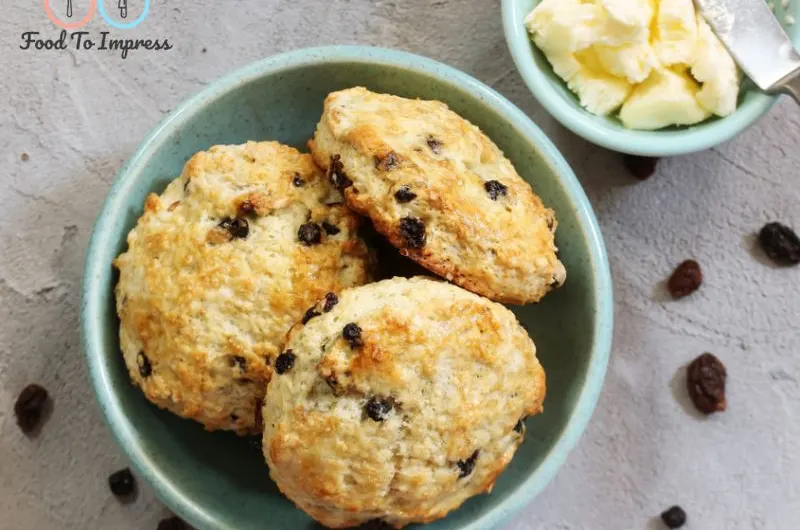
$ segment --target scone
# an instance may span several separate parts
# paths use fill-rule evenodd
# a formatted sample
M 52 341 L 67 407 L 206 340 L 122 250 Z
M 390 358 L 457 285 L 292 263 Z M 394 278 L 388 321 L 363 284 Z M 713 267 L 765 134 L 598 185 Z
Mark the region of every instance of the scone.
M 397 528 L 416 522 L 429 522 L 442 517 L 474 495 L 489 491 L 523 440 L 523 418 L 541 412 L 545 391 L 545 374 L 537 359 L 535 345 L 511 312 L 504 307 L 446 282 L 419 277 L 411 279 L 397 278 L 346 290 L 334 301 L 325 299 L 316 307 L 319 316 L 293 327 L 284 350 L 275 362 L 276 373 L 269 384 L 265 406 L 263 448 L 273 479 L 285 495 L 320 523 L 333 528 L 345 528 L 378 518 Z
M 467 289 L 498 301 L 521 304 L 537 301 L 551 289 L 562 284 L 566 276 L 565 268 L 558 259 L 554 236 L 557 225 L 553 211 L 546 208 L 496 145 L 476 127 L 437 101 L 413 100 L 371 92 L 359 87 L 332 93 L 325 99 L 324 112 L 310 145 L 315 161 L 326 170 L 333 183 L 343 190 L 348 206 L 372 219 L 377 230 L 405 254 L 432 271 Z
M 122 352 L 134 384 L 140 387 L 150 401 L 179 415 L 199 421 L 209 430 L 228 429 L 243 434 L 260 432 L 260 409 L 274 362 L 287 332 L 321 295 L 368 282 L 369 256 L 365 244 L 356 235 L 359 219 L 341 203 L 341 194 L 332 188 L 308 155 L 274 142 L 250 143 L 239 146 L 218 146 L 192 156 L 179 179 L 172 181 L 161 196 L 149 194 L 143 215 L 128 236 L 128 249 L 113 262 L 119 270 L 116 298 Z

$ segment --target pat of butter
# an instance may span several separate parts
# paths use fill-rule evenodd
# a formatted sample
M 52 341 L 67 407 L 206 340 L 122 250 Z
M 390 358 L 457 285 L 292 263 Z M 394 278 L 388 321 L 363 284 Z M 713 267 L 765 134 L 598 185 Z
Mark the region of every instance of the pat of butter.
M 626 127 L 648 129 L 697 123 L 712 115 L 727 116 L 735 110 L 739 89 L 739 73 L 733 60 L 707 24 L 696 12 L 693 0 L 544 0 L 526 17 L 526 24 L 535 44 L 543 51 L 556 73 L 578 97 L 582 106 L 596 115 L 608 115 L 620 110 L 620 119 Z

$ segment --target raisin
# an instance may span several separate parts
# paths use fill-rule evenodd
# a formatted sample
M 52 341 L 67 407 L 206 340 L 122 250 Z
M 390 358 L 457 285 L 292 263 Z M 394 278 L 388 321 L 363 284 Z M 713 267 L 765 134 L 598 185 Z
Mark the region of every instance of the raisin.
M 332 292 L 330 292 L 325 295 L 325 300 L 323 308 L 323 312 L 327 313 L 332 310 L 334 306 L 338 304 L 338 298 L 336 294 Z
M 312 319 L 320 315 L 320 313 L 315 310 L 315 306 L 313 306 L 307 310 L 302 319 L 302 324 L 306 324 Z
M 758 237 L 759 243 L 761 247 L 768 257 L 777 263 L 783 265 L 797 265 L 800 261 L 800 238 L 792 229 L 787 226 L 777 222 L 772 222 L 764 226 L 761 230 Z
M 723 363 L 715 355 L 708 353 L 704 353 L 698 357 L 687 367 L 687 387 L 689 395 L 696 408 L 703 413 L 708 414 L 726 410 L 727 406 L 725 391 L 727 372 Z
M 152 373 L 152 366 L 150 361 L 143 351 L 140 351 L 137 356 L 137 364 L 141 377 L 145 378 L 149 377 Z
M 635 177 L 640 180 L 646 180 L 655 173 L 659 160 L 658 158 L 632 155 L 626 155 L 624 159 L 624 163 L 629 172 Z
M 440 154 L 442 145 L 442 143 L 432 135 L 429 135 L 426 140 L 428 146 L 434 154 Z
M 352 180 L 348 177 L 344 171 L 340 156 L 337 154 L 331 157 L 329 165 L 328 174 L 329 179 L 335 188 L 342 190 L 353 185 Z
M 239 356 L 234 356 L 229 359 L 229 363 L 231 367 L 238 366 L 241 370 L 245 371 L 247 368 L 247 361 L 245 357 Z
M 328 235 L 335 235 L 341 232 L 341 229 L 337 227 L 337 226 L 326 221 L 322 222 L 322 226 L 325 231 Z
M 136 484 L 134 477 L 129 468 L 125 468 L 114 473 L 108 477 L 108 485 L 113 494 L 118 497 L 124 497 L 130 495 L 134 492 Z
M 339 386 L 338 380 L 335 375 L 332 375 L 325 378 L 325 379 L 326 384 L 331 388 L 335 395 L 340 390 L 338 384 Z
M 256 209 L 252 201 L 246 200 L 239 205 L 238 210 L 239 215 L 246 215 L 254 213 Z
M 363 341 L 361 337 L 362 332 L 362 328 L 355 323 L 349 323 L 344 326 L 342 333 L 343 338 L 349 342 L 352 348 L 363 345 Z
M 424 247 L 426 243 L 426 229 L 424 223 L 419 219 L 412 217 L 405 217 L 400 220 L 399 231 L 404 240 L 407 247 L 417 249 Z
M 411 201 L 417 197 L 417 195 L 411 191 L 409 186 L 403 186 L 395 192 L 394 197 L 398 203 L 407 203 Z
M 230 420 L 233 422 L 234 422 L 238 421 L 239 417 L 237 414 L 233 413 L 232 412 L 229 416 Z
M 675 529 L 682 527 L 686 523 L 687 517 L 685 512 L 680 506 L 672 506 L 671 508 L 661 513 L 661 519 L 668 528 Z
M 464 460 L 459 460 L 457 464 L 460 470 L 459 478 L 463 478 L 469 475 L 473 472 L 478 456 L 479 458 L 480 451 L 476 450 L 468 459 Z
M 303 180 L 299 174 L 295 173 L 294 177 L 293 175 L 292 183 L 294 186 L 299 188 L 304 186 L 305 184 L 305 180 Z
M 243 218 L 238 217 L 233 219 L 229 218 L 225 218 L 219 223 L 218 227 L 228 232 L 232 240 L 237 238 L 242 239 L 247 238 L 249 234 L 249 224 L 247 220 Z
M 292 369 L 295 362 L 296 356 L 291 349 L 287 350 L 279 355 L 275 362 L 275 369 L 278 374 L 283 374 Z
M 46 389 L 39 385 L 35 384 L 30 384 L 22 390 L 15 403 L 14 410 L 17 424 L 24 433 L 28 434 L 33 432 L 40 422 L 45 410 L 45 407 L 49 399 L 49 395 Z
M 167 518 L 163 519 L 158 523 L 157 530 L 190 530 L 190 528 L 183 520 L 176 516 L 174 516 Z
M 491 200 L 497 201 L 498 197 L 507 195 L 507 186 L 495 180 L 491 180 L 484 183 L 484 187 Z
M 514 428 L 514 431 L 521 434 L 524 430 L 524 420 L 522 417 L 516 424 Z
M 320 243 L 322 236 L 322 229 L 317 223 L 307 223 L 302 225 L 301 225 L 298 231 L 298 238 L 305 246 L 312 246 Z
M 375 167 L 381 171 L 390 171 L 397 168 L 400 164 L 400 160 L 399 156 L 394 151 L 390 151 L 388 154 L 383 157 L 375 156 Z
M 372 397 L 365 405 L 365 411 L 368 417 L 374 421 L 381 422 L 385 420 L 393 409 L 393 405 L 391 401 Z
M 672 274 L 667 283 L 668 289 L 673 298 L 678 299 L 689 295 L 696 291 L 702 284 L 703 276 L 701 268 L 697 261 L 693 260 L 686 260 L 679 265 Z

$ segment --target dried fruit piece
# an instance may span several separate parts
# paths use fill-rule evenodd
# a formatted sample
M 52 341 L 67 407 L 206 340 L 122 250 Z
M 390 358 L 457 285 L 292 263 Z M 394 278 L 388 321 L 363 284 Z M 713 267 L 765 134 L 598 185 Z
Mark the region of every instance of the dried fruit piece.
M 344 171 L 340 156 L 341 155 L 336 154 L 331 157 L 329 165 L 328 174 L 329 179 L 335 188 L 342 190 L 353 185 L 352 179 L 351 181 Z
M 299 174 L 295 174 L 293 178 L 292 182 L 295 187 L 302 187 L 305 185 L 305 181 L 303 180 Z
M 708 353 L 704 353 L 697 358 L 688 366 L 687 375 L 687 387 L 689 395 L 696 408 L 703 413 L 708 414 L 726 410 L 727 406 L 725 391 L 727 372 L 722 362 L 715 355 Z
M 659 160 L 658 158 L 632 155 L 625 155 L 624 162 L 625 165 L 632 175 L 640 180 L 646 180 L 655 173 Z
M 242 216 L 251 214 L 255 212 L 256 208 L 251 200 L 245 200 L 238 206 L 238 213 Z
M 158 523 L 157 530 L 191 530 L 190 528 L 183 520 L 176 516 L 174 516 L 167 518 L 163 519 Z
M 322 222 L 322 226 L 325 231 L 328 235 L 335 235 L 341 232 L 340 228 L 337 227 L 337 226 L 326 221 Z
M 276 360 L 275 365 L 275 369 L 278 374 L 283 374 L 292 369 L 294 365 L 296 357 L 292 350 L 287 350 L 280 354 Z
M 243 218 L 238 217 L 233 219 L 229 218 L 225 218 L 219 223 L 218 227 L 225 231 L 229 234 L 231 239 L 237 239 L 235 238 L 243 239 L 247 238 L 249 234 L 249 224 L 247 220 Z
M 307 310 L 302 319 L 302 324 L 306 324 L 307 323 L 312 319 L 320 315 L 320 313 L 314 309 L 316 307 L 312 307 Z
M 332 292 L 330 292 L 325 295 L 325 300 L 323 308 L 323 312 L 327 313 L 327 312 L 331 311 L 334 306 L 338 304 L 338 298 L 336 294 Z
M 229 359 L 229 363 L 231 367 L 238 366 L 242 371 L 246 371 L 247 367 L 247 361 L 245 357 L 239 356 L 234 356 Z
M 507 195 L 507 186 L 495 180 L 491 180 L 484 183 L 484 187 L 488 194 L 491 200 L 496 201 L 499 197 Z
M 301 225 L 298 231 L 298 238 L 305 246 L 312 246 L 320 243 L 322 236 L 322 230 L 320 226 L 315 223 L 307 223 L 302 225 Z
M 777 263 L 783 265 L 796 265 L 800 263 L 800 237 L 789 227 L 777 222 L 772 222 L 764 226 L 759 233 L 758 239 L 761 247 L 768 257 Z
M 30 384 L 22 390 L 15 403 L 14 410 L 17 424 L 24 433 L 31 433 L 38 426 L 49 398 L 48 391 L 38 384 Z
M 437 139 L 431 135 L 429 135 L 426 140 L 428 146 L 434 154 L 440 154 L 442 143 Z
M 679 265 L 672 274 L 668 281 L 668 289 L 673 298 L 678 299 L 689 295 L 696 291 L 702 283 L 703 277 L 702 271 L 698 262 L 694 260 L 686 260 Z
M 152 373 L 152 366 L 148 358 L 143 351 L 140 351 L 137 356 L 137 364 L 141 377 L 145 378 L 149 377 Z
M 349 342 L 351 347 L 354 348 L 363 345 L 363 342 L 361 337 L 362 329 L 355 323 L 349 323 L 344 326 L 342 333 L 343 338 Z
M 108 481 L 109 487 L 113 494 L 118 497 L 122 497 L 130 495 L 134 492 L 136 483 L 134 478 L 129 468 L 125 468 L 114 473 L 108 477 Z
M 399 231 L 404 240 L 408 248 L 418 249 L 424 247 L 426 242 L 426 229 L 424 223 L 419 219 L 412 217 L 405 217 L 400 220 Z
M 411 201 L 417 197 L 417 195 L 411 191 L 409 186 L 403 186 L 395 192 L 394 197 L 398 203 L 407 203 Z
M 377 422 L 381 422 L 386 419 L 393 408 L 393 405 L 391 401 L 372 397 L 365 405 L 365 411 L 368 417 Z
M 661 518 L 666 526 L 671 529 L 676 529 L 682 527 L 686 523 L 687 517 L 685 512 L 680 506 L 673 506 L 662 513 Z
M 463 478 L 471 474 L 474 469 L 478 456 L 479 458 L 480 451 L 476 450 L 468 459 L 464 460 L 460 460 L 456 463 L 460 470 L 459 478 Z
M 391 151 L 383 157 L 375 156 L 375 167 L 381 171 L 390 171 L 399 167 L 400 163 L 400 157 L 393 151 Z

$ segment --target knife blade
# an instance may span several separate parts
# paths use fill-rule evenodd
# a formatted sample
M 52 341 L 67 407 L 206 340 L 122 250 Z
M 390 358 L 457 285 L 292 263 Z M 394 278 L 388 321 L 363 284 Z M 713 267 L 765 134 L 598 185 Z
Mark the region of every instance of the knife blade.
M 772 11 L 764 0 L 694 0 L 700 12 L 747 76 L 761 89 L 768 92 L 790 89 L 786 85 L 800 73 L 800 57 Z

